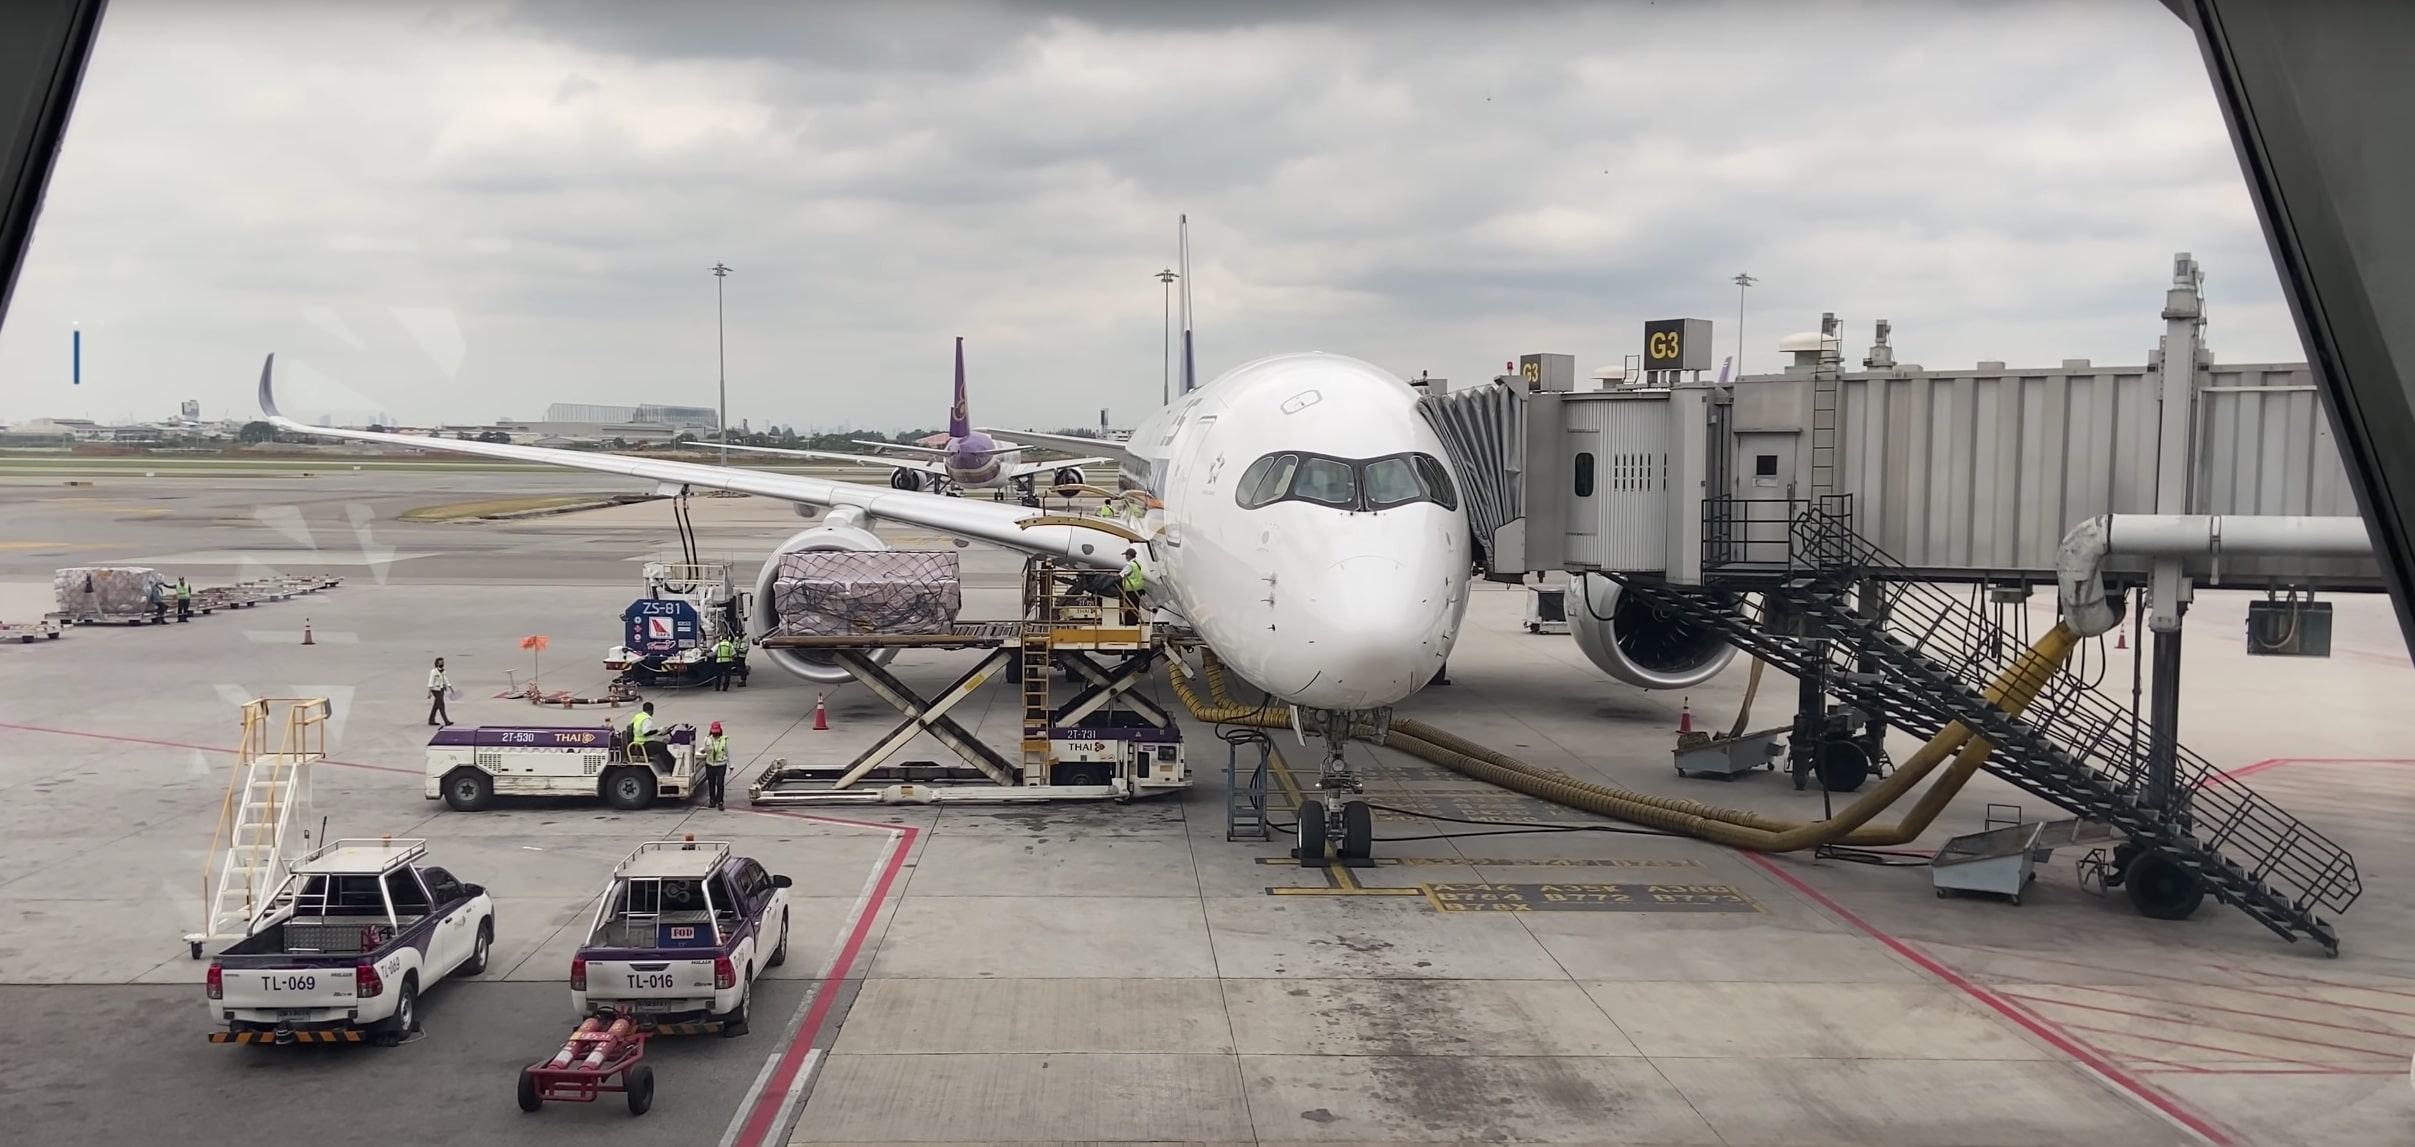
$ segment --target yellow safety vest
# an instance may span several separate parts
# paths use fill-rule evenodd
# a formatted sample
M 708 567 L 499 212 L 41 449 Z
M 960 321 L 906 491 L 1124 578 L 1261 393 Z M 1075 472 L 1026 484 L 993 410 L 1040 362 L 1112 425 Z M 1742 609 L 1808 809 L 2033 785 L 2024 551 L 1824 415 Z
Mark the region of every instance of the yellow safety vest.
M 1138 559 L 1134 559 L 1127 563 L 1122 573 L 1121 586 L 1126 593 L 1139 594 L 1143 589 L 1145 577 L 1143 568 Z
M 641 711 L 632 717 L 629 728 L 629 743 L 634 747 L 645 743 L 651 730 L 651 715 Z
M 708 736 L 706 763 L 710 765 L 726 765 L 728 757 L 727 735 Z
M 727 663 L 734 659 L 734 649 L 731 641 L 725 637 L 719 641 L 715 648 L 715 658 L 718 662 Z

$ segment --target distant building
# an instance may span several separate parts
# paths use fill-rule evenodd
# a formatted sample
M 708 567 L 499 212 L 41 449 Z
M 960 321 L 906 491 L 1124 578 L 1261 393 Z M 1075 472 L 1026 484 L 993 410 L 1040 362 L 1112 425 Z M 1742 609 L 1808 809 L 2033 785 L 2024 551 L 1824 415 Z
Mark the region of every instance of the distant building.
M 548 408 L 545 421 L 549 423 L 582 424 L 608 423 L 625 424 L 657 424 L 675 429 L 713 431 L 720 425 L 717 410 L 707 407 L 649 404 L 619 406 L 573 403 L 553 403 Z

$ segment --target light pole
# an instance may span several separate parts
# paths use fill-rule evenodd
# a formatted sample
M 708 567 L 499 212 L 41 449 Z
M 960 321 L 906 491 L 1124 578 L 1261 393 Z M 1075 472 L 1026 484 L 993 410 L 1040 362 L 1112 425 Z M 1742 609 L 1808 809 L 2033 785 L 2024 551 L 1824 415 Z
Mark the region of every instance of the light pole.
M 728 464 L 727 446 L 726 351 L 722 280 L 733 270 L 718 262 L 711 269 L 716 279 L 717 350 L 719 382 L 719 412 L 717 418 L 718 435 L 721 441 L 720 464 L 726 468 Z
M 1171 286 L 1179 276 L 1171 268 L 1160 271 L 1155 277 L 1164 285 L 1164 335 L 1161 353 L 1161 405 L 1170 405 L 1170 314 Z
M 1732 281 L 1739 286 L 1739 301 L 1738 346 L 1734 378 L 1741 379 L 1744 374 L 1744 325 L 1746 289 L 1757 281 L 1747 273 L 1739 273 Z

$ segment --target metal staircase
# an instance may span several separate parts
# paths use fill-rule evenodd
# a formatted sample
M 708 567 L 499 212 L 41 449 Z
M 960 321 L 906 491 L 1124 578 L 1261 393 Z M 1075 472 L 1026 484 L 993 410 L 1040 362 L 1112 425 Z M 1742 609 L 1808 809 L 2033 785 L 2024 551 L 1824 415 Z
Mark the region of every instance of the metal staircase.
M 309 766 L 325 756 L 324 723 L 330 713 L 327 698 L 259 698 L 243 705 L 242 738 L 205 869 L 202 931 L 185 936 L 195 959 L 208 943 L 241 938 L 269 895 L 284 883 L 292 857 L 308 852 Z M 273 706 L 284 706 L 281 720 L 271 716 Z
M 1925 738 L 1958 721 L 1991 742 L 1987 771 L 2074 815 L 2109 826 L 2128 840 L 2115 857 L 2116 869 L 2130 869 L 2159 852 L 2211 895 L 2287 939 L 2310 938 L 2336 956 L 2339 938 L 2317 911 L 2344 912 L 2362 891 L 2351 854 L 2186 748 L 2175 746 L 2169 792 L 2155 792 L 2148 734 L 2136 713 L 2067 670 L 2059 670 L 2017 719 L 1984 699 L 1981 691 L 2021 650 L 1984 611 L 1951 592 L 1923 581 L 1850 528 L 1850 502 L 1828 498 L 1796 505 L 1783 562 L 1747 561 L 1732 543 L 1719 549 L 1725 568 L 1706 557 L 1705 580 L 1719 591 L 1684 590 L 1646 579 L 1625 580 L 1626 589 L 1659 608 L 1721 632 L 1734 644 L 1796 676 L 1821 673 L 1835 698 Z M 2169 914 L 2183 917 L 2195 907 L 2192 893 Z

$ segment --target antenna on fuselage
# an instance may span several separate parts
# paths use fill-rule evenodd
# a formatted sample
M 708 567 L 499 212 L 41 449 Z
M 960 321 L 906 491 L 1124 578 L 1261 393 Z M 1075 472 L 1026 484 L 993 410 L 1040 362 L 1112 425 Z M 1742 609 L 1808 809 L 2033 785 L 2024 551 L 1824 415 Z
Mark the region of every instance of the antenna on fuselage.
M 1188 253 L 1187 212 L 1179 216 L 1178 271 L 1182 301 L 1183 350 L 1180 393 L 1189 394 L 1196 386 L 1193 332 L 1192 291 Z

